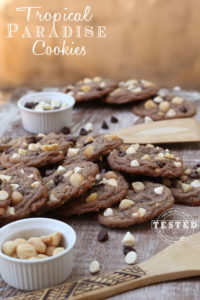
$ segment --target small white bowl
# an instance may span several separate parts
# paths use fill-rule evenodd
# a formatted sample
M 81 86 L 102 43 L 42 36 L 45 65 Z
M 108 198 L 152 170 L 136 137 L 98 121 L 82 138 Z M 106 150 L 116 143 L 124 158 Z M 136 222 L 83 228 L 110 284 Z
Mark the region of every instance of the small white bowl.
M 72 271 L 73 265 L 73 248 L 76 241 L 76 235 L 74 230 L 70 226 L 63 222 L 47 218 L 30 218 L 11 223 L 5 226 L 0 229 L 0 270 L 3 280 L 12 286 L 18 289 L 29 290 L 36 290 L 54 286 L 63 282 L 68 278 Z M 7 256 L 2 251 L 2 246 L 4 242 L 18 238 L 22 238 L 29 239 L 27 238 L 51 234 L 54 232 L 62 232 L 62 246 L 66 249 L 61 253 L 51 257 L 38 260 L 30 260 L 18 259 Z
M 73 108 L 75 101 L 73 97 L 63 93 L 57 92 L 40 92 L 36 93 L 31 93 L 24 96 L 18 101 L 18 106 L 21 112 L 22 122 L 25 129 L 26 130 L 33 133 L 41 133 L 46 134 L 52 132 L 58 133 L 62 128 L 66 126 L 70 126 L 72 122 L 72 116 Z M 29 109 L 24 106 L 26 102 L 37 102 L 53 100 L 54 98 L 62 103 L 66 103 L 68 107 L 56 110 L 36 111 L 33 109 Z

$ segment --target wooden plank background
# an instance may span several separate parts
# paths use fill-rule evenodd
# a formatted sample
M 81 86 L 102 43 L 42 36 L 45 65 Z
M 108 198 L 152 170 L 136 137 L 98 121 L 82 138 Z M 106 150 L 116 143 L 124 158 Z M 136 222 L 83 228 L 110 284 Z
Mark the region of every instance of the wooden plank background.
M 74 228 L 77 234 L 77 242 L 75 247 L 74 260 L 74 269 L 68 281 L 80 279 L 90 276 L 88 266 L 92 260 L 97 259 L 101 265 L 101 274 L 112 271 L 117 269 L 126 267 L 123 254 L 121 241 L 127 229 L 109 229 L 109 240 L 104 243 L 97 242 L 97 234 L 101 227 L 95 220 L 94 215 L 90 214 L 79 217 L 72 217 L 65 221 Z M 101 125 L 103 120 L 107 121 L 111 131 L 129 126 L 139 121 L 137 117 L 132 114 L 130 109 L 132 105 L 128 105 L 121 107 L 108 106 L 91 102 L 77 105 L 74 110 L 73 124 L 72 128 L 74 133 L 78 133 L 81 127 L 89 121 L 94 124 L 94 132 L 103 133 L 109 132 L 106 130 L 102 130 Z M 197 278 L 180 280 L 168 283 L 164 283 L 142 288 L 109 298 L 110 299 L 130 300 L 134 299 L 149 300 L 165 300 L 170 299 L 185 300 L 189 298 L 194 300 L 199 299 L 200 291 L 199 277 Z M 155 231 L 151 229 L 150 223 L 147 223 L 139 225 L 133 226 L 128 229 L 135 235 L 136 239 L 136 249 L 138 256 L 137 262 L 141 262 L 149 258 L 167 246 L 167 243 L 160 239 Z M 14 97 L 3 106 L 0 110 L 0 136 L 4 136 L 8 135 L 17 136 L 25 134 L 20 120 L 20 116 Z M 194 164 L 200 162 L 200 143 L 188 143 L 184 144 L 174 144 L 166 146 L 170 149 L 175 150 L 183 157 L 185 164 Z M 0 299 L 18 295 L 25 292 L 17 290 L 9 286 L 0 278 Z M 197 92 L 180 91 L 175 93 L 195 101 L 196 105 L 200 108 L 200 98 L 200 94 Z M 200 207 L 188 207 L 180 205 L 176 205 L 176 207 L 183 208 L 185 212 L 191 214 L 194 219 L 199 220 Z M 109 122 L 111 115 L 115 116 L 119 119 L 119 123 L 113 124 Z M 195 117 L 200 121 L 200 109 L 198 109 L 198 113 Z M 187 254 L 192 256 L 192 253 Z

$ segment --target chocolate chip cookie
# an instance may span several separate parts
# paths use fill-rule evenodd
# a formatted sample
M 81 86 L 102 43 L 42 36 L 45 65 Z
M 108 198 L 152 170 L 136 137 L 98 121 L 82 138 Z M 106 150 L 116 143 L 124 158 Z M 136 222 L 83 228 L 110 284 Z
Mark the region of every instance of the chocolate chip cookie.
M 98 222 L 109 227 L 127 227 L 138 223 L 142 223 L 150 220 L 157 216 L 168 208 L 172 207 L 174 203 L 174 199 L 171 192 L 168 188 L 161 184 L 144 181 L 145 182 L 133 182 L 131 188 L 129 189 L 125 199 L 122 200 L 117 207 L 109 208 L 98 214 Z
M 106 134 L 108 135 L 100 135 L 95 137 L 87 136 L 82 137 L 77 140 L 76 144 L 73 148 L 69 148 L 65 160 L 64 159 L 63 165 L 71 164 L 72 163 L 82 161 L 94 161 L 100 157 L 102 155 L 104 155 L 108 153 L 113 149 L 117 148 L 118 146 L 122 144 L 123 141 L 118 136 L 110 134 Z
M 47 199 L 47 189 L 44 184 L 40 175 L 39 171 L 35 168 L 26 167 L 22 164 L 19 164 L 4 171 L 0 171 L 0 224 L 9 222 L 14 220 L 19 219 L 30 216 L 33 212 L 34 213 L 38 212 L 45 203 Z
M 78 215 L 90 212 L 95 212 L 101 209 L 109 207 L 123 199 L 126 194 L 128 190 L 128 184 L 121 174 L 109 170 L 108 172 L 104 173 L 97 174 L 96 178 L 96 182 L 94 186 L 80 197 L 72 200 L 57 210 L 56 213 L 60 216 L 65 217 L 76 214 Z
M 190 117 L 196 114 L 196 110 L 195 106 L 192 102 L 181 97 L 171 95 L 167 95 L 163 96 L 158 95 L 152 99 L 146 101 L 133 106 L 133 110 L 134 114 L 135 114 L 142 117 L 148 117 L 155 121 L 158 120 L 170 119 L 179 118 Z
M 73 198 L 78 197 L 84 193 L 87 190 L 92 187 L 96 180 L 96 176 L 98 172 L 98 166 L 91 162 L 80 162 L 64 166 L 60 165 L 55 172 L 51 175 L 43 178 L 49 193 L 49 197 L 42 211 L 42 212 L 47 211 L 60 206 L 69 200 Z
M 77 82 L 77 83 L 69 85 L 62 89 L 62 92 L 66 93 L 74 97 L 76 101 L 76 102 L 80 102 L 97 99 L 101 98 L 114 90 L 117 85 L 117 83 L 111 79 L 99 77 L 94 77 L 93 79 L 89 78 L 86 78 Z
M 184 175 L 177 179 L 178 180 L 163 179 L 163 184 L 170 188 L 175 199 L 175 202 L 184 204 L 192 206 L 199 206 L 200 204 L 200 164 L 196 164 L 193 168 L 187 167 L 189 168 L 185 168 Z
M 108 162 L 110 166 L 113 170 L 121 171 L 132 174 L 138 175 L 142 175 L 156 177 L 164 177 L 171 178 L 178 177 L 182 175 L 184 171 L 182 160 L 176 155 L 171 153 L 168 149 L 164 150 L 164 149 L 160 147 L 156 147 L 150 144 L 145 146 L 137 144 L 131 145 L 122 145 L 117 149 L 113 150 L 108 157 Z
M 142 100 L 147 99 L 156 95 L 158 91 L 158 87 L 153 83 L 145 80 L 139 80 L 131 79 L 124 82 L 120 82 L 117 88 L 108 95 L 103 101 L 103 102 L 113 104 L 122 104 L 132 102 L 138 100 Z
M 51 164 L 56 163 L 64 159 L 64 157 L 68 150 L 68 147 L 73 144 L 66 140 L 66 136 L 62 134 L 56 134 L 52 133 L 47 135 L 39 134 L 35 136 L 28 136 L 20 138 L 16 141 L 16 144 L 4 151 L 1 157 L 1 163 L 3 167 L 8 168 L 14 165 L 22 162 L 27 166 L 37 167 L 41 167 L 47 164 Z

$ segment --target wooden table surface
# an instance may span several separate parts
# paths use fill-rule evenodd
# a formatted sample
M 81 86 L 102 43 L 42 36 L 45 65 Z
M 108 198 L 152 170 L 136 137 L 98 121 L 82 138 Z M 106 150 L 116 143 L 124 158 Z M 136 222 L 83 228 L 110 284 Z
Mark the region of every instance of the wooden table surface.
M 88 266 L 92 260 L 97 259 L 101 265 L 101 274 L 123 268 L 127 266 L 124 261 L 124 256 L 122 252 L 122 246 L 121 242 L 124 235 L 127 231 L 127 229 L 109 229 L 109 241 L 100 244 L 97 240 L 97 234 L 101 227 L 95 220 L 92 214 L 79 217 L 73 217 L 66 220 L 75 230 L 77 234 L 77 242 L 75 247 L 73 272 L 68 281 L 84 278 L 90 276 Z M 74 112 L 72 131 L 76 133 L 89 121 L 93 123 L 94 127 L 94 132 L 103 133 L 109 132 L 100 128 L 103 120 L 107 121 L 111 130 L 115 130 L 132 125 L 139 119 L 131 113 L 131 105 L 127 105 L 123 107 L 106 106 L 101 104 L 85 103 L 76 106 Z M 175 299 L 179 300 L 194 299 L 199 299 L 200 289 L 199 277 L 197 278 L 180 280 L 172 282 L 164 283 L 142 288 L 109 298 L 110 299 L 130 300 L 134 299 L 149 300 L 160 300 Z M 128 229 L 135 235 L 136 239 L 136 249 L 138 256 L 137 262 L 141 262 L 151 257 L 169 244 L 159 238 L 156 232 L 152 229 L 150 222 L 144 224 L 133 226 Z M 16 100 L 12 99 L 5 104 L 0 110 L 0 136 L 10 135 L 17 136 L 25 134 L 20 119 L 20 115 L 16 105 Z M 167 148 L 178 151 L 183 157 L 185 164 L 191 164 L 200 162 L 200 143 L 183 143 L 185 144 L 168 145 Z M 18 295 L 25 292 L 17 290 L 9 286 L 0 278 L 0 299 Z M 196 92 L 191 92 L 181 91 L 175 93 L 185 96 L 189 99 L 194 100 L 198 107 L 200 107 L 200 94 Z M 175 206 L 185 210 L 185 212 L 191 214 L 194 219 L 199 219 L 200 211 L 200 207 L 188 207 L 180 205 Z M 109 120 L 112 114 L 119 119 L 119 123 L 112 124 Z M 200 110 L 195 117 L 200 120 Z M 192 253 L 187 254 L 192 256 Z

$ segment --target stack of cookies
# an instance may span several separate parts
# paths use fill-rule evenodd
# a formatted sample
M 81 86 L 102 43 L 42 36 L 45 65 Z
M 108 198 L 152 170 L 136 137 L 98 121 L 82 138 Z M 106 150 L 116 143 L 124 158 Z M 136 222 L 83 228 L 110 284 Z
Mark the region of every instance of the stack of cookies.
M 112 227 L 126 227 L 150 220 L 174 205 L 174 200 L 188 204 L 196 205 L 200 204 L 200 180 L 200 167 L 195 165 L 194 169 L 185 168 L 181 158 L 167 149 L 163 149 L 152 145 L 125 145 L 121 139 L 112 134 L 93 136 L 81 136 L 75 139 L 68 135 L 54 133 L 46 135 L 40 134 L 33 136 L 27 136 L 14 139 L 4 144 L 4 150 L 1 154 L 0 189 L 0 225 L 25 217 L 35 216 L 50 211 L 58 216 L 66 217 L 94 212 L 98 213 L 97 219 L 99 223 Z

